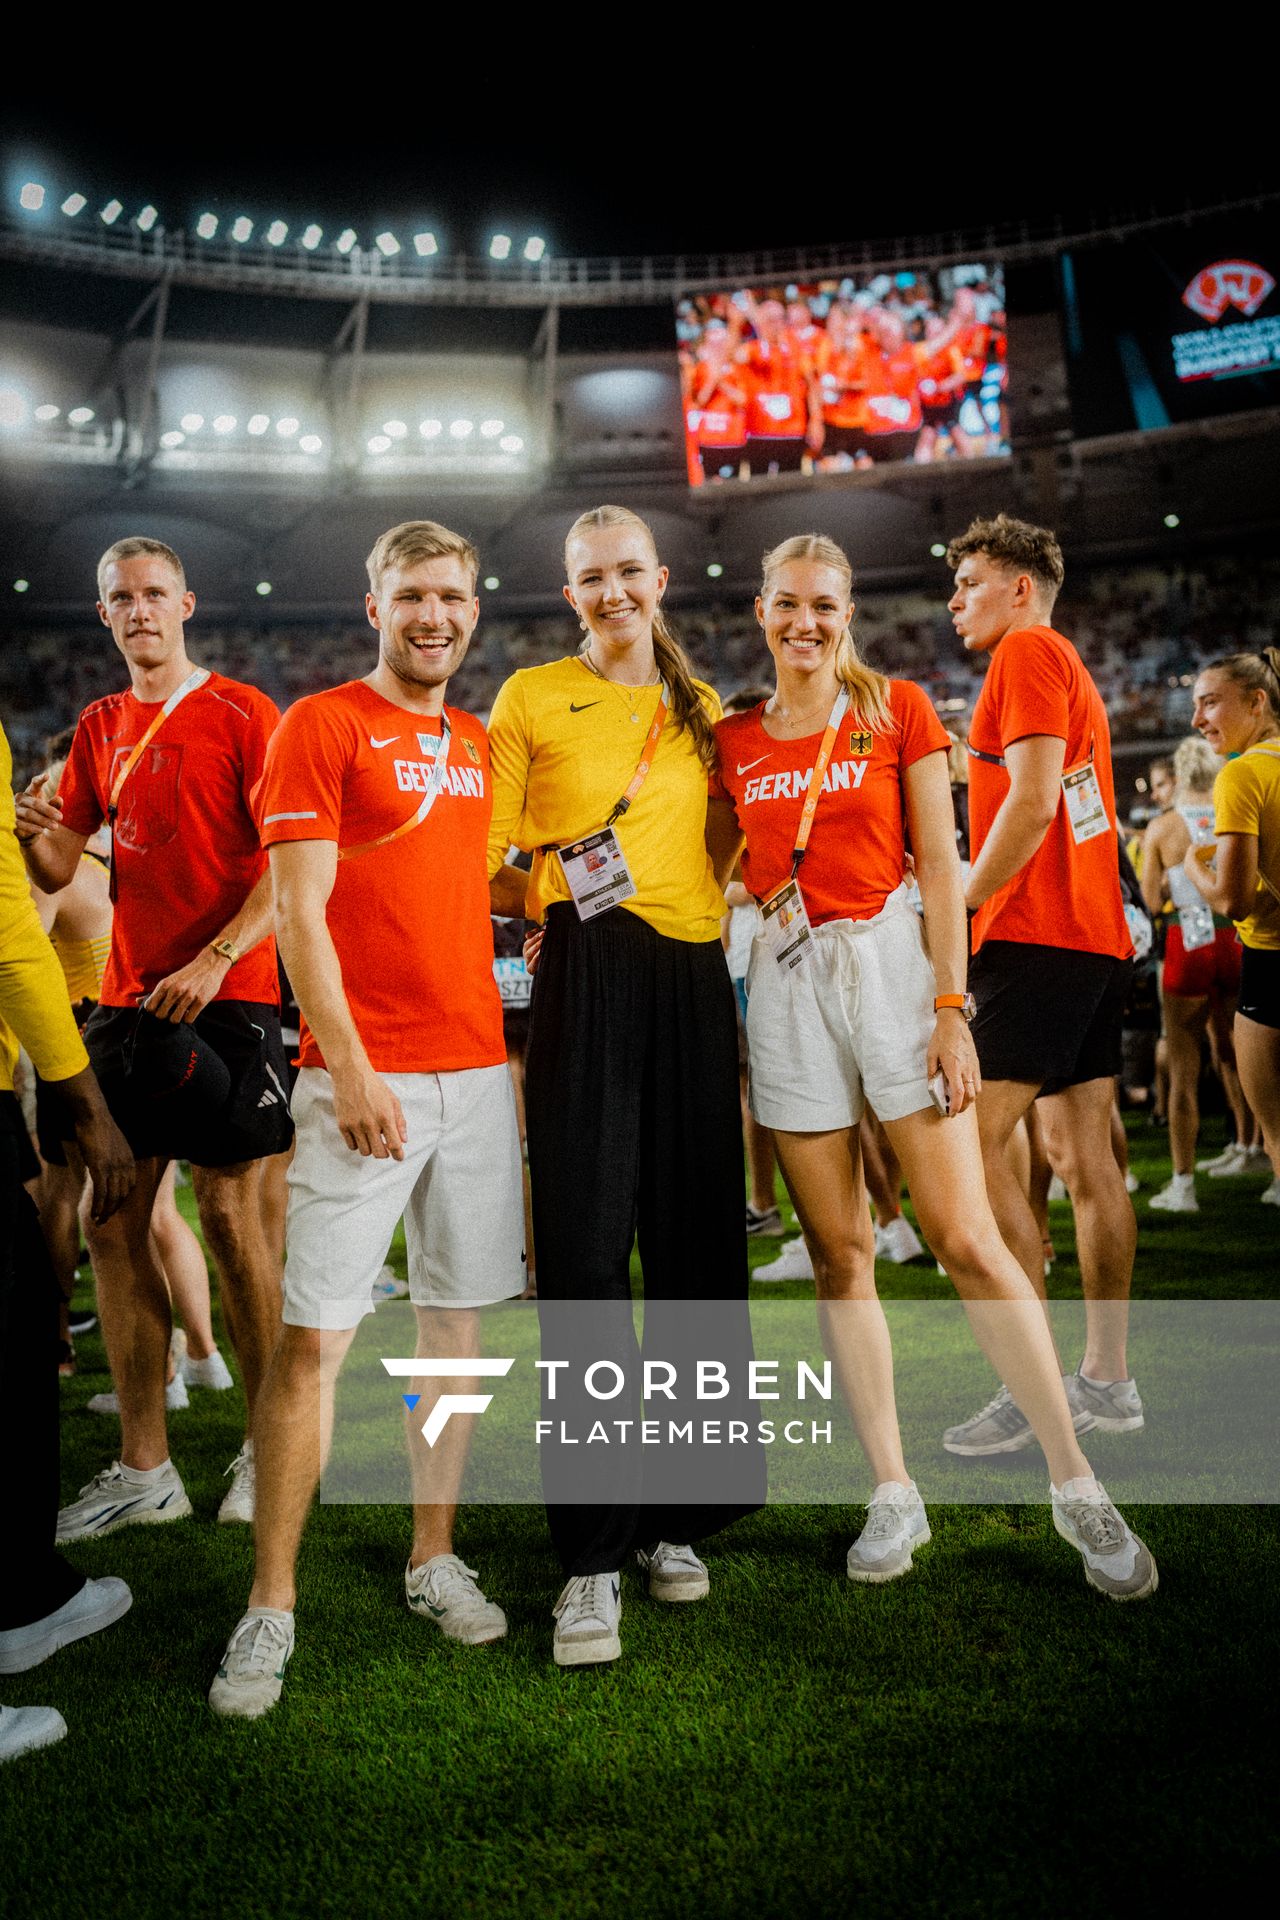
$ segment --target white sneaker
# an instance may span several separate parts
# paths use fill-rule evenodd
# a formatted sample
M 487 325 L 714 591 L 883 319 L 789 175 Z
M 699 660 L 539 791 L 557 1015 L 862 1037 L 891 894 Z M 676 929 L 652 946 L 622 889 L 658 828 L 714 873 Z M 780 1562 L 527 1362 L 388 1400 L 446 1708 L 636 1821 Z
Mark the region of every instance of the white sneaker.
M 803 1236 L 799 1236 L 785 1243 L 778 1258 L 772 1262 L 755 1268 L 750 1275 L 750 1280 L 773 1284 L 794 1281 L 812 1281 L 814 1276 L 811 1258 Z
M 154 1473 L 134 1471 L 115 1461 L 82 1489 L 80 1499 L 60 1511 L 57 1522 L 56 1537 L 58 1544 L 108 1534 L 126 1525 L 167 1523 L 190 1515 L 193 1510 L 175 1466 L 170 1461 Z
M 119 1577 L 109 1576 L 89 1580 L 58 1609 L 25 1626 L 0 1632 L 0 1673 L 9 1674 L 30 1670 L 63 1647 L 108 1627 L 125 1614 L 132 1605 L 132 1594 L 127 1584 Z
M 224 1476 L 230 1474 L 232 1485 L 221 1502 L 217 1517 L 219 1522 L 227 1523 L 240 1522 L 252 1524 L 254 1518 L 256 1486 L 252 1439 L 246 1439 L 243 1447 L 224 1472 Z
M 507 1619 L 501 1607 L 488 1601 L 477 1585 L 475 1570 L 468 1568 L 454 1553 L 435 1556 L 415 1568 L 410 1562 L 405 1571 L 405 1592 L 410 1611 L 431 1619 L 447 1637 L 469 1645 L 487 1644 L 507 1635 Z
M 1050 1485 L 1053 1524 L 1057 1532 L 1082 1554 L 1087 1582 L 1097 1590 L 1118 1601 L 1142 1599 L 1157 1591 L 1158 1571 L 1152 1555 L 1115 1509 L 1101 1484 L 1091 1477 L 1068 1481 L 1062 1490 Z
M 185 1358 L 183 1370 L 183 1377 L 187 1386 L 210 1389 L 219 1392 L 231 1389 L 234 1385 L 233 1377 L 220 1351 L 216 1347 L 210 1355 L 201 1359 Z
M 375 1305 L 383 1301 L 408 1297 L 410 1290 L 407 1280 L 400 1279 L 389 1265 L 384 1265 L 381 1270 L 371 1289 L 371 1297 Z
M 1261 1204 L 1280 1207 L 1280 1176 L 1275 1176 L 1260 1197 Z
M 165 1407 L 168 1412 L 188 1409 L 189 1397 L 183 1374 L 179 1371 L 165 1386 Z M 120 1406 L 118 1393 L 113 1390 L 93 1395 L 86 1403 L 87 1410 L 94 1413 L 119 1416 Z
M 27 1752 L 53 1744 L 65 1737 L 68 1730 L 66 1722 L 56 1709 L 49 1707 L 21 1707 L 0 1706 L 0 1762 L 11 1760 Z
M 1126 1191 L 1131 1195 L 1139 1191 L 1142 1184 L 1130 1169 L 1125 1173 L 1125 1183 Z
M 929 1542 L 931 1534 L 924 1505 L 914 1481 L 905 1484 L 890 1480 L 877 1486 L 869 1503 L 865 1525 L 850 1549 L 847 1558 L 847 1577 L 859 1583 L 885 1583 L 911 1570 L 913 1550 Z
M 1152 1210 L 1167 1211 L 1173 1213 L 1197 1213 L 1199 1209 L 1194 1187 L 1194 1174 L 1180 1175 L 1175 1173 L 1165 1187 L 1151 1197 L 1148 1204 Z
M 213 1711 L 225 1717 L 257 1718 L 271 1709 L 280 1697 L 285 1670 L 295 1645 L 293 1612 L 258 1607 L 246 1612 L 232 1634 L 208 1696 Z
M 1205 1172 L 1212 1178 L 1235 1177 L 1247 1171 L 1250 1165 L 1250 1151 L 1236 1142 L 1231 1142 L 1219 1155 L 1196 1161 L 1196 1171 Z
M 619 1573 L 615 1571 L 575 1577 L 568 1581 L 553 1610 L 556 1623 L 552 1655 L 557 1666 L 569 1667 L 613 1661 L 620 1657 L 619 1625 L 621 1610 Z
M 1062 1179 L 1055 1174 L 1051 1178 L 1047 1198 L 1050 1203 L 1060 1202 L 1068 1200 L 1070 1196 Z
M 905 1215 L 898 1215 L 883 1227 L 877 1226 L 875 1230 L 876 1255 L 897 1264 L 904 1264 L 925 1254 L 925 1248 Z
M 710 1589 L 709 1571 L 689 1545 L 658 1541 L 652 1548 L 636 1550 L 636 1562 L 641 1571 L 648 1573 L 648 1591 L 651 1598 L 668 1603 L 692 1602 L 706 1597 Z

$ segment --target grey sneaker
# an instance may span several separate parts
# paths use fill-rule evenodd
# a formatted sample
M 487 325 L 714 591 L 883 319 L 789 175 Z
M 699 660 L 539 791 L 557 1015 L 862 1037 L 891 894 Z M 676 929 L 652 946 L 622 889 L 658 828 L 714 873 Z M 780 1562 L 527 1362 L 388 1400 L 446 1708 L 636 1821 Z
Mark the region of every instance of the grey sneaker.
M 847 1577 L 859 1583 L 885 1583 L 911 1570 L 914 1549 L 930 1542 L 931 1534 L 924 1505 L 914 1481 L 905 1484 L 892 1481 L 878 1485 L 868 1506 L 866 1523 L 847 1554 Z
M 177 1471 L 170 1462 L 157 1478 L 142 1481 L 116 1461 L 81 1489 L 81 1497 L 58 1514 L 56 1536 L 58 1544 L 108 1534 L 126 1525 L 164 1523 L 192 1515 L 192 1507 Z
M 284 1674 L 295 1645 L 293 1613 L 275 1609 L 255 1608 L 245 1613 L 231 1636 L 208 1697 L 214 1711 L 224 1717 L 257 1718 L 269 1711 L 280 1698 Z
M 696 1601 L 706 1597 L 710 1589 L 709 1572 L 688 1544 L 674 1544 L 660 1541 L 647 1549 L 636 1549 L 636 1562 L 641 1571 L 648 1573 L 648 1590 L 650 1597 L 656 1600 L 675 1603 Z
M 62 1715 L 55 1708 L 38 1706 L 20 1707 L 0 1706 L 0 1763 L 41 1747 L 53 1744 L 65 1737 L 68 1730 Z
M 1056 1531 L 1082 1554 L 1087 1581 L 1093 1588 L 1118 1601 L 1138 1600 L 1152 1595 L 1158 1587 L 1158 1569 L 1150 1552 L 1119 1515 L 1099 1482 L 1074 1480 L 1061 1490 L 1051 1485 L 1052 1519 Z
M 964 1457 L 986 1457 L 1019 1451 L 1036 1444 L 1034 1432 L 1028 1419 L 1012 1398 L 1007 1387 L 1002 1385 L 996 1396 L 982 1409 L 968 1420 L 944 1431 L 943 1442 L 945 1450 Z M 1072 1376 L 1063 1376 L 1076 1435 L 1087 1433 L 1098 1423 L 1094 1414 L 1085 1408 L 1072 1405 L 1068 1382 Z
M 1064 1378 L 1068 1402 L 1074 1416 L 1085 1412 L 1092 1416 L 1092 1427 L 1102 1431 L 1126 1432 L 1141 1429 L 1144 1425 L 1144 1413 L 1134 1380 L 1130 1378 L 1109 1383 L 1097 1383 L 1084 1379 L 1078 1370 Z M 1077 1426 L 1077 1432 L 1091 1430 Z
M 127 1584 L 116 1576 L 87 1579 L 82 1587 L 57 1609 L 29 1625 L 0 1632 L 0 1674 L 20 1673 L 36 1666 L 63 1647 L 103 1629 L 120 1619 L 132 1606 L 132 1594 Z
M 490 1643 L 507 1635 L 507 1619 L 502 1609 L 486 1598 L 477 1586 L 475 1570 L 467 1568 L 455 1554 L 436 1555 L 415 1568 L 410 1562 L 405 1573 L 406 1597 L 410 1610 L 431 1620 L 448 1637 L 470 1645 Z
M 613 1661 L 620 1657 L 619 1625 L 621 1610 L 619 1574 L 615 1571 L 570 1578 L 553 1609 L 556 1622 L 553 1649 L 554 1662 L 559 1666 L 568 1667 Z
M 749 1236 L 780 1238 L 785 1234 L 786 1229 L 779 1210 L 777 1206 L 757 1211 L 749 1202 L 745 1209 L 746 1231 Z
M 252 1524 L 255 1510 L 256 1480 L 252 1439 L 246 1439 L 242 1449 L 223 1473 L 231 1476 L 231 1484 L 219 1507 L 217 1518 L 220 1523 L 239 1523 Z

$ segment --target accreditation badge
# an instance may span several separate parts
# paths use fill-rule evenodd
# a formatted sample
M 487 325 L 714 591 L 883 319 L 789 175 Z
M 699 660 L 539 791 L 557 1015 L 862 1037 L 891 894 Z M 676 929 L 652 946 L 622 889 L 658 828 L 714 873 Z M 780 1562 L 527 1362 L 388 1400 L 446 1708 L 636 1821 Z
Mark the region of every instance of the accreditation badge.
M 1061 780 L 1070 828 L 1074 841 L 1078 845 L 1110 830 L 1110 822 L 1106 812 L 1093 762 L 1087 761 L 1063 772 Z
M 504 1010 L 514 1010 L 527 1009 L 531 1003 L 532 981 L 522 956 L 496 956 L 493 963 L 493 971 Z
M 621 846 L 613 829 L 606 826 L 580 841 L 561 847 L 558 853 L 579 919 L 586 922 L 636 894 L 637 890 Z
M 1202 899 L 1194 903 L 1180 906 L 1177 914 L 1184 952 L 1191 952 L 1213 944 L 1216 932 L 1212 908 Z
M 807 964 L 812 952 L 812 932 L 805 903 L 796 879 L 792 876 L 760 903 L 764 937 L 775 960 L 782 969 L 788 971 Z

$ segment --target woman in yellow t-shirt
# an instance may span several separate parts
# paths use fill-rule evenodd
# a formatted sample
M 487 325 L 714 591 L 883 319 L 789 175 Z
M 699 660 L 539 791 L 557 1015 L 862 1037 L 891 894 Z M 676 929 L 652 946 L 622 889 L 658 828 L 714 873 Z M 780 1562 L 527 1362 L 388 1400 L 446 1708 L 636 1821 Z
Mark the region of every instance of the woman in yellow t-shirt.
M 700 1326 L 713 1354 L 746 1332 L 747 1279 L 735 1005 L 719 933 L 725 905 L 704 845 L 708 773 L 715 763 L 716 693 L 696 680 L 660 609 L 668 577 L 647 524 L 629 509 L 604 506 L 580 515 L 566 538 L 567 597 L 585 636 L 578 655 L 515 673 L 499 691 L 489 725 L 495 801 L 489 851 L 494 910 L 546 925 L 534 982 L 526 1063 L 526 1117 L 543 1352 L 614 1362 L 625 1383 L 607 1405 L 581 1399 L 581 1363 L 550 1379 L 544 1410 L 569 1447 L 542 1446 L 550 1529 L 568 1581 L 556 1609 L 555 1660 L 566 1667 L 618 1658 L 619 1572 L 635 1553 L 654 1599 L 699 1600 L 709 1589 L 707 1570 L 688 1545 L 760 1502 L 763 1467 L 740 1464 L 741 1495 L 694 1488 L 699 1462 L 686 1447 L 679 1479 L 659 1448 L 620 1446 L 586 1448 L 593 1422 L 640 1415 L 640 1358 L 631 1321 L 630 1252 L 637 1233 L 646 1295 L 644 1358 L 687 1351 Z M 534 855 L 529 879 L 503 862 L 512 843 Z
M 1233 756 L 1218 774 L 1214 787 L 1215 845 L 1188 849 L 1183 868 L 1209 906 L 1234 921 L 1243 946 L 1239 1000 L 1234 1026 L 1238 1071 L 1244 1093 L 1260 1122 L 1274 1177 L 1262 1196 L 1264 1203 L 1280 1206 L 1280 648 L 1270 647 L 1260 654 L 1240 653 L 1210 663 L 1196 678 L 1194 723 L 1217 754 Z

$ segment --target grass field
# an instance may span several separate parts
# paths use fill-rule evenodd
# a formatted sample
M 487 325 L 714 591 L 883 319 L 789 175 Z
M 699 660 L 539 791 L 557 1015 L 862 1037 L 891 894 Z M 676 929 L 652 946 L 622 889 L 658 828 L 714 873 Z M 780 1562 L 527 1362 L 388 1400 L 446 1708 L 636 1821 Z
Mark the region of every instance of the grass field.
M 661 1609 L 625 1576 L 622 1661 L 610 1668 L 561 1674 L 551 1665 L 549 1607 L 561 1583 L 538 1509 L 478 1507 L 463 1516 L 458 1546 L 511 1619 L 507 1642 L 474 1651 L 445 1643 L 402 1605 L 407 1516 L 391 1508 L 327 1507 L 315 1513 L 304 1544 L 296 1653 L 279 1708 L 258 1724 L 223 1724 L 208 1713 L 204 1693 L 250 1578 L 248 1530 L 211 1524 L 238 1435 L 239 1396 L 200 1393 L 172 1423 L 173 1449 L 199 1517 L 165 1529 L 131 1529 L 69 1555 L 87 1571 L 123 1574 L 136 1598 L 124 1622 L 3 1685 L 8 1702 L 57 1704 L 72 1726 L 65 1743 L 4 1768 L 0 1783 L 5 1911 L 25 1916 L 378 1914 L 672 1916 L 892 1914 L 1145 1914 L 1206 1887 L 1221 1901 L 1275 1846 L 1268 1793 L 1280 1543 L 1273 1508 L 1154 1507 L 1130 1513 L 1160 1560 L 1161 1590 L 1151 1603 L 1118 1607 L 1093 1594 L 1042 1507 L 935 1507 L 932 1540 L 910 1577 L 883 1589 L 851 1586 L 843 1554 L 862 1517 L 858 1508 L 769 1508 L 708 1546 L 713 1593 L 703 1606 Z M 1276 1292 L 1280 1215 L 1257 1205 L 1259 1180 L 1207 1183 L 1198 1218 L 1149 1216 L 1141 1194 L 1137 1294 L 1267 1298 Z M 63 1484 L 70 1493 L 109 1458 L 119 1428 L 81 1410 L 103 1383 L 101 1350 L 90 1337 L 64 1397 Z M 885 1296 L 920 1297 L 947 1288 L 931 1267 L 881 1268 Z M 1142 1129 L 1131 1140 L 1146 1194 L 1168 1174 L 1164 1137 Z M 1078 1285 L 1066 1206 L 1054 1209 L 1056 1293 Z M 754 1242 L 754 1264 L 773 1258 L 777 1242 Z

